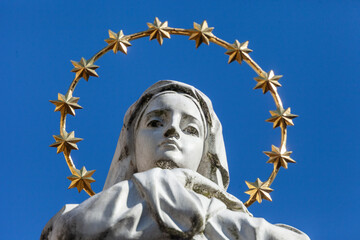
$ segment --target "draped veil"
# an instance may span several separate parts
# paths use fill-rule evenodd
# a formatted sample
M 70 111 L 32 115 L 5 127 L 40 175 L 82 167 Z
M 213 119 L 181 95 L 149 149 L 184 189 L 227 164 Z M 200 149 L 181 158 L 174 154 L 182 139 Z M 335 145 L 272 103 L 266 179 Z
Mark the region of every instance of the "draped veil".
M 126 113 L 123 121 L 124 123 L 118 140 L 116 150 L 110 168 L 104 187 L 104 190 L 121 181 L 130 179 L 132 175 L 136 172 L 134 145 L 134 128 L 141 113 L 154 96 L 162 92 L 171 91 L 190 96 L 195 101 L 198 103 L 205 118 L 207 130 L 207 135 L 204 146 L 204 152 L 197 172 L 216 183 L 222 188 L 226 190 L 229 184 L 229 175 L 221 124 L 214 111 L 210 99 L 203 93 L 194 87 L 184 83 L 170 80 L 164 80 L 156 83 L 149 87 L 134 104 L 132 104 Z

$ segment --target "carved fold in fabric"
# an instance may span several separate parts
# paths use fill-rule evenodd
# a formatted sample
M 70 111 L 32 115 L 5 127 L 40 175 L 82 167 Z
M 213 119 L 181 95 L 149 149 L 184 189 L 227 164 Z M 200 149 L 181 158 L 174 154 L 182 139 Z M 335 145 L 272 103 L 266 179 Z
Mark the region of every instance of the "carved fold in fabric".
M 183 169 L 166 170 L 155 168 L 145 172 L 134 174 L 132 179 L 120 182 L 78 205 L 66 206 L 48 222 L 42 233 L 41 239 L 174 239 L 295 239 L 310 239 L 300 231 L 273 225 L 261 218 L 250 217 L 246 212 L 229 210 L 225 203 L 216 198 L 209 198 L 193 191 L 186 186 L 190 175 L 194 179 L 192 185 L 200 184 L 204 186 L 213 184 L 212 182 L 191 170 Z

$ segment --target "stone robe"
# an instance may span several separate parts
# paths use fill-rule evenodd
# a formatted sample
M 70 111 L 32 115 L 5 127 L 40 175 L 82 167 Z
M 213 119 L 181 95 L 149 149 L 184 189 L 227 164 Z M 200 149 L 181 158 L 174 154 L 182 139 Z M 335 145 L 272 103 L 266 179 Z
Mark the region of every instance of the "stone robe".
M 292 240 L 309 239 L 307 235 L 292 227 L 284 225 L 272 225 L 262 218 L 252 217 L 240 201 L 223 190 L 210 180 L 197 173 L 187 169 L 179 169 L 167 170 L 155 168 L 144 172 L 134 174 L 131 179 L 122 181 L 92 197 L 80 204 L 69 204 L 64 206 L 47 224 L 42 232 L 41 239 L 143 239 L 210 239 L 279 240 Z

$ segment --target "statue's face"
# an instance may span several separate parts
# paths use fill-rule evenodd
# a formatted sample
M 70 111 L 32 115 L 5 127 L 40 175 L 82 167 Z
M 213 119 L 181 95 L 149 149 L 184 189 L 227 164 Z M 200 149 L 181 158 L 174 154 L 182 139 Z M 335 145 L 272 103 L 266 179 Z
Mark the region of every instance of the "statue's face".
M 138 172 L 145 171 L 155 167 L 168 168 L 175 168 L 177 167 L 190 169 L 196 171 L 200 163 L 202 157 L 204 145 L 204 127 L 200 112 L 194 102 L 189 98 L 183 95 L 175 93 L 167 93 L 157 97 L 151 101 L 145 110 L 139 122 L 136 133 L 135 140 L 135 155 L 137 168 Z

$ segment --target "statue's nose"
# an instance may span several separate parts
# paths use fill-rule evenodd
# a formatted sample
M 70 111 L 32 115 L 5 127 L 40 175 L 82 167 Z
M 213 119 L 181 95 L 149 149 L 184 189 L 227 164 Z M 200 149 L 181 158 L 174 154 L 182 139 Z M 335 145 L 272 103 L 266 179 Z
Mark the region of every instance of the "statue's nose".
M 165 131 L 164 136 L 164 137 L 168 138 L 171 137 L 175 137 L 177 139 L 181 138 L 180 137 L 180 136 L 178 132 L 174 126 L 172 126 L 167 130 Z

